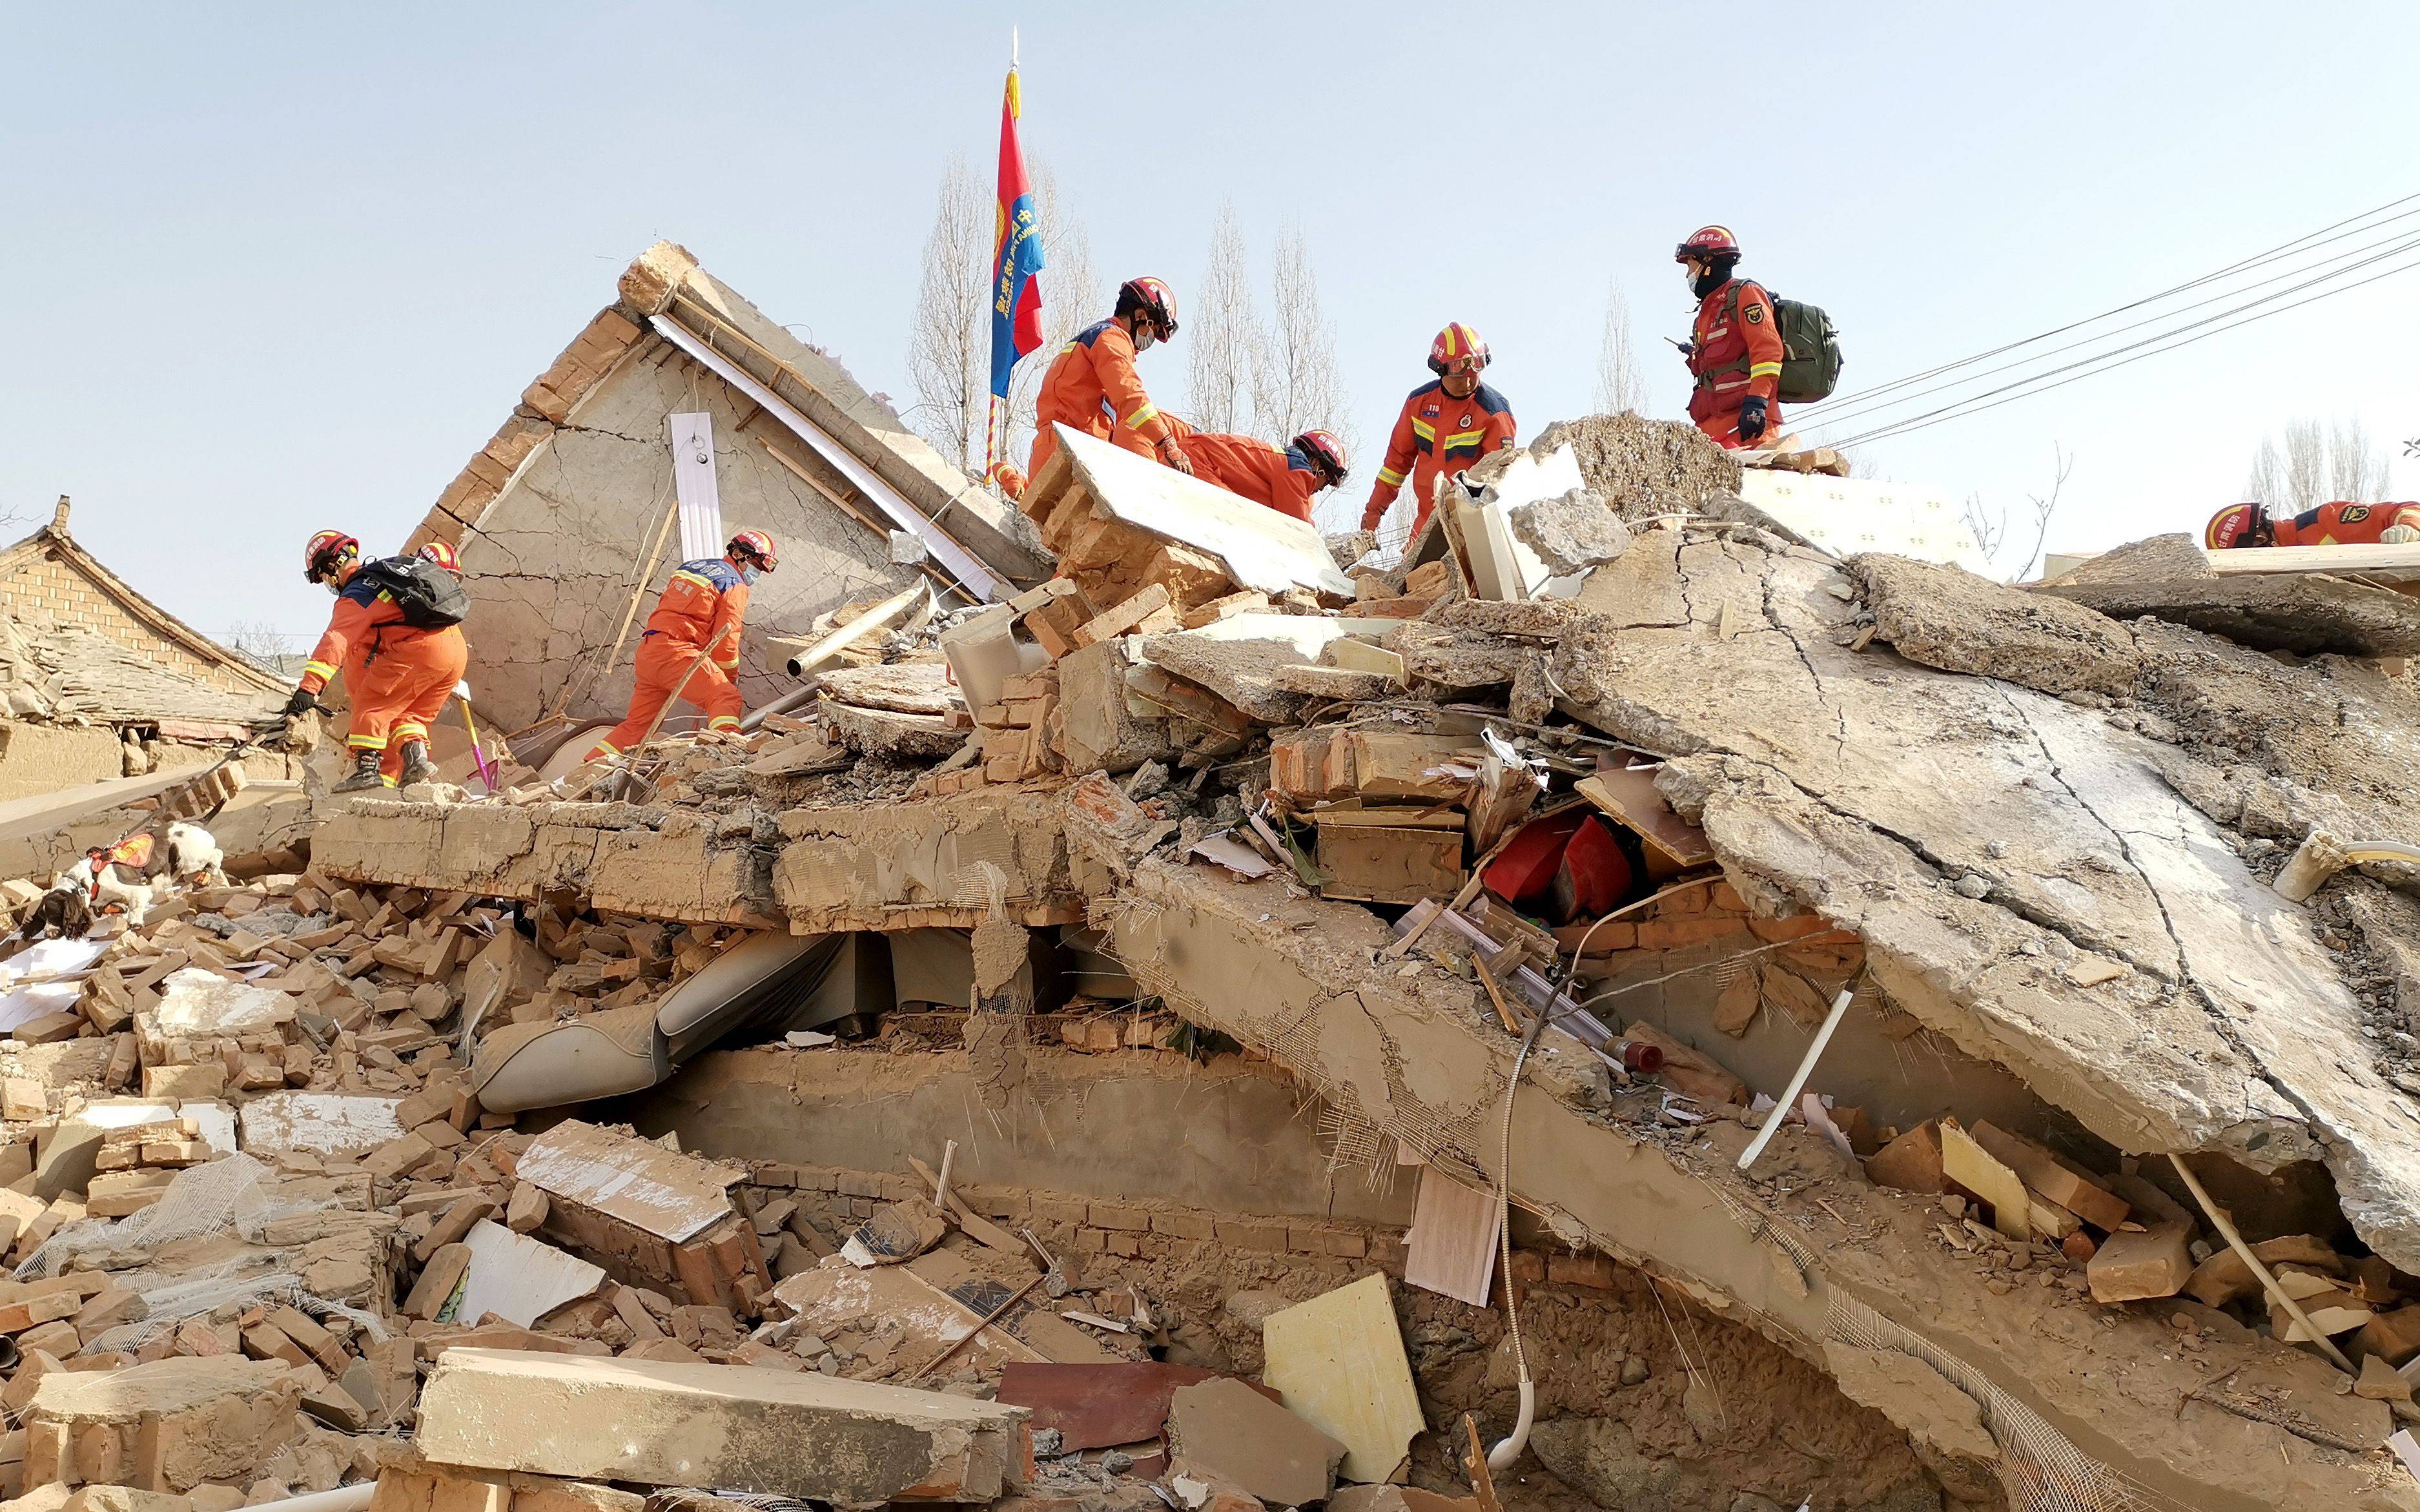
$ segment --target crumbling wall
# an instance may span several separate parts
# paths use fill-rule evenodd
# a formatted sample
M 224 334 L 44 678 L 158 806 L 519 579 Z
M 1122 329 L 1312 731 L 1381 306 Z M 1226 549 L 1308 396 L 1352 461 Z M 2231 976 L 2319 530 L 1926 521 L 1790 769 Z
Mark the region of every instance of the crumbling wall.
M 513 729 L 551 712 L 568 677 L 581 678 L 613 642 L 644 558 L 674 500 L 667 415 L 700 410 L 713 416 L 717 482 L 725 531 L 757 528 L 770 532 L 781 549 L 782 566 L 753 588 L 742 657 L 741 689 L 752 703 L 765 702 L 793 682 L 766 659 L 765 636 L 805 633 L 819 614 L 855 599 L 891 594 L 914 572 L 891 563 L 887 538 L 846 516 L 768 450 L 768 444 L 814 471 L 825 466 L 777 422 L 659 336 L 647 336 L 538 443 L 459 544 L 473 609 L 464 629 L 473 649 L 472 678 L 484 712 Z M 575 717 L 615 717 L 627 707 L 639 625 L 634 624 L 613 668 L 572 703 Z M 676 526 L 639 610 L 642 620 L 680 559 Z

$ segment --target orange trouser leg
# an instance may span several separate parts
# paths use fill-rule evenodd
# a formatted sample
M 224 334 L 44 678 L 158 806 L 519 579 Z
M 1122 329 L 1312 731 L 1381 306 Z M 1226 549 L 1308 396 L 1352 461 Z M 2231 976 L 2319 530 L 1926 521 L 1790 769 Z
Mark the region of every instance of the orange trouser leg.
M 402 766 L 401 745 L 412 741 L 428 742 L 430 731 L 467 670 L 467 644 L 458 626 L 448 626 L 413 640 L 400 650 L 410 657 L 411 679 L 401 691 L 402 703 L 389 730 L 389 743 L 381 763 L 382 774 L 391 779 L 399 779 Z
M 1744 441 L 1738 434 L 1739 410 L 1735 408 L 1711 412 L 1696 419 L 1696 423 L 1706 435 L 1723 448 L 1735 450 L 1767 447 L 1781 437 L 1783 430 L 1781 408 L 1776 404 L 1768 404 L 1766 428 L 1754 442 Z
M 635 661 L 635 683 L 627 718 L 599 740 L 586 755 L 589 760 L 622 754 L 641 740 L 671 697 L 673 689 L 699 658 L 701 648 L 659 636 L 643 639 Z M 683 690 L 682 701 L 707 712 L 711 728 L 736 729 L 745 705 L 735 686 L 720 668 L 709 662 L 697 667 Z

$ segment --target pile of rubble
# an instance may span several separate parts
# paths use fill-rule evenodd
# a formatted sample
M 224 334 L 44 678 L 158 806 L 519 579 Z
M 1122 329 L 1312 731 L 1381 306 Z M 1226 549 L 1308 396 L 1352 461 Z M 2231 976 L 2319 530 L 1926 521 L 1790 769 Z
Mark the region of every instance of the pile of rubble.
M 695 1486 L 847 1504 L 1014 1497 L 1079 1507 L 1337 1504 L 1374 1512 L 1434 1491 L 1504 1503 L 1883 1506 L 2420 1505 L 2386 1446 L 2420 1373 L 2420 1161 L 2407 899 L 2391 866 L 2346 872 L 2305 909 L 2267 886 L 2314 827 L 2363 840 L 2420 830 L 2420 715 L 2398 668 L 2342 654 L 2294 661 L 2180 622 L 2276 628 L 2289 616 L 2236 584 L 2224 616 L 2132 619 L 1888 555 L 1838 560 L 1732 496 L 1738 474 L 1690 431 L 1619 417 L 1560 427 L 1441 504 L 1396 560 L 1073 438 L 1025 497 L 1061 574 L 1002 602 L 900 629 L 745 735 L 687 734 L 482 802 L 432 787 L 326 808 L 304 871 L 184 895 L 102 937 L 0 1057 L 23 1158 L 15 1252 L 25 1311 L 23 1487 L 116 1486 L 259 1501 L 377 1474 L 383 1496 L 613 1499 Z M 1326 1170 L 1416 1189 L 1400 1209 L 1277 1192 L 1247 1212 L 1159 1127 L 1070 1134 L 1053 1122 L 1109 1077 L 1215 1098 L 1263 1076 L 1316 1106 Z M 173 1477 L 102 1448 L 87 1473 L 35 1431 L 98 1370 L 120 1424 L 200 1387 L 139 1376 L 212 1351 L 253 1358 L 283 1427 Z M 522 1112 L 646 1088 L 727 1034 L 756 1041 L 591 1123 Z M 1477 1439 L 1518 1467 L 1489 1484 Z

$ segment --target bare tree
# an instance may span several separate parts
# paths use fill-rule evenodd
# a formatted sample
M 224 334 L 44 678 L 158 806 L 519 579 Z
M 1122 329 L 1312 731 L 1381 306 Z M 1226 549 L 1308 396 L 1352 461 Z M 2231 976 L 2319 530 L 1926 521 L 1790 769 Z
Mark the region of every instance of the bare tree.
M 1194 301 L 1195 314 L 1183 327 L 1188 347 L 1190 420 L 1202 430 L 1249 434 L 1252 419 L 1254 378 L 1264 339 L 1251 297 L 1246 248 L 1231 200 L 1220 202 L 1214 223 L 1207 262 Z
M 1325 315 L 1305 237 L 1297 227 L 1280 235 L 1275 244 L 1272 281 L 1272 315 L 1256 376 L 1255 409 L 1262 438 L 1281 444 L 1308 428 L 1326 428 L 1352 446 L 1347 401 L 1338 366 L 1334 327 Z
M 1968 494 L 1962 505 L 1962 517 L 1976 541 L 1984 559 L 1988 562 L 1994 558 L 2007 534 L 2008 519 L 2005 506 L 1994 509 L 1986 505 L 1980 492 Z
M 2040 558 L 2049 525 L 2059 504 L 2061 493 L 2073 469 L 2075 458 L 2055 443 L 2054 450 L 2054 481 L 2048 495 L 2028 495 L 2028 501 L 2034 516 L 2035 532 L 2025 557 L 2020 563 L 2011 580 L 2021 580 L 2028 575 Z
M 2321 497 L 2327 470 L 2325 432 L 2318 421 L 2290 422 L 2284 430 L 2285 481 L 2293 508 L 2298 511 L 2315 507 L 2325 500 Z
M 1335 332 L 1323 308 L 1306 236 L 1298 226 L 1280 233 L 1273 249 L 1272 316 L 1255 372 L 1255 407 L 1259 436 L 1282 446 L 1306 429 L 1320 428 L 1335 434 L 1349 458 L 1358 452 L 1358 439 L 1337 359 Z M 1330 494 L 1315 505 L 1315 516 L 1341 515 L 1348 507 L 1338 504 L 1340 494 Z M 1353 520 L 1314 520 L 1325 530 L 1351 529 Z
M 1065 198 L 1054 172 L 1044 160 L 1029 159 L 1038 228 L 1044 250 L 1045 272 L 1042 278 L 1043 344 L 1018 362 L 1012 376 L 1001 455 L 1019 464 L 1030 454 L 1034 437 L 1036 402 L 1041 382 L 1053 358 L 1077 333 L 1109 315 L 1093 265 L 1088 233 Z
M 1625 296 L 1616 282 L 1608 286 L 1601 341 L 1597 358 L 1595 408 L 1598 413 L 1643 412 L 1646 400 L 1645 385 L 1633 341 L 1630 313 Z
M 2282 449 L 2275 441 L 2264 440 L 2256 455 L 2245 486 L 2245 499 L 2270 505 L 2273 514 L 2304 513 L 2335 500 L 2356 501 L 2381 500 L 2390 486 L 2389 461 L 2384 447 L 2371 440 L 2363 423 L 2356 419 L 2327 428 L 2316 420 L 2294 421 L 2284 427 Z
M 2284 460 L 2273 440 L 2264 440 L 2257 450 L 2242 490 L 2244 501 L 2283 505 L 2287 502 Z
M 2022 581 L 2040 558 L 2049 525 L 2058 507 L 2064 486 L 2072 472 L 2075 457 L 2054 445 L 2054 481 L 2047 495 L 2027 495 L 2033 534 L 2025 551 L 2006 581 Z M 2023 527 L 2012 528 L 2008 508 L 1987 506 L 1979 493 L 1969 495 L 1962 506 L 1962 516 L 1986 561 L 1997 563 L 2002 548 L 2016 539 Z
M 293 653 L 293 648 L 300 638 L 279 630 L 269 622 L 253 621 L 232 624 L 222 636 L 222 643 L 239 655 L 272 671 L 285 672 L 282 658 Z
M 2389 487 L 2388 458 L 2383 448 L 2371 442 L 2364 424 L 2357 417 L 2333 428 L 2330 440 L 2329 471 L 2331 499 L 2353 501 L 2375 501 L 2382 500 Z
M 989 378 L 989 261 L 996 230 L 996 212 L 963 156 L 953 156 L 942 177 L 933 228 L 924 246 L 922 280 L 911 336 L 908 375 L 918 401 L 908 412 L 918 432 L 959 470 L 977 473 L 982 468 Z

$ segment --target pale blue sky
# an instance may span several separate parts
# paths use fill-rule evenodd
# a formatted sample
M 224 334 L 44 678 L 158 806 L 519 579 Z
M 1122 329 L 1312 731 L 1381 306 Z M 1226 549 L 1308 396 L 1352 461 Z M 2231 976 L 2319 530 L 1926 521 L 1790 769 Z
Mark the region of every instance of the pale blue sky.
M 1153 270 L 1190 293 L 1218 201 L 1232 197 L 1257 255 L 1290 220 L 1307 230 L 1365 445 L 1356 492 L 1438 324 L 1459 317 L 1483 332 L 1525 431 L 1589 409 L 1604 288 L 1627 287 L 1656 408 L 1677 412 L 1686 383 L 1661 335 L 1683 333 L 1689 307 L 1669 248 L 1701 222 L 1728 222 L 1748 246 L 1746 270 L 1834 314 L 1859 388 L 2098 311 L 2420 189 L 2409 100 L 2420 8 L 2406 6 L 7 6 L 8 86 L 0 92 L 0 269 L 16 301 L 0 373 L 0 505 L 33 519 L 71 493 L 77 534 L 137 584 L 209 632 L 244 620 L 314 631 L 327 601 L 299 580 L 301 541 L 325 524 L 394 546 L 649 241 L 663 236 L 895 396 L 937 177 L 953 151 L 988 168 L 1010 23 L 1022 26 L 1029 150 L 1056 167 L 1107 281 Z M 2360 418 L 2390 443 L 2418 435 L 2416 272 L 2030 401 L 1874 447 L 1887 474 L 2012 503 L 2047 483 L 2054 442 L 2079 457 L 2050 547 L 2083 550 L 2198 521 L 2236 495 L 2257 440 L 2295 417 Z M 1163 398 L 1182 399 L 1182 338 L 1143 368 Z M 2396 493 L 2420 489 L 2420 465 L 2397 456 Z

